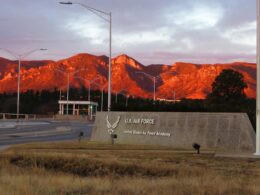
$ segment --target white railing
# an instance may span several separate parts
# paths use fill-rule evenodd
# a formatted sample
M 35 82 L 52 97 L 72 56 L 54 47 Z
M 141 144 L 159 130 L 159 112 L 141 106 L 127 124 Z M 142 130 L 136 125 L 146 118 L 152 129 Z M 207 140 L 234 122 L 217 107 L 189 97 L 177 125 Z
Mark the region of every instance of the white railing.
M 51 119 L 55 120 L 64 119 L 68 120 L 69 119 L 76 119 L 74 120 L 82 119 L 86 119 L 90 121 L 92 121 L 95 119 L 96 115 L 97 114 L 93 114 L 92 116 L 85 114 L 87 115 L 68 115 L 70 116 L 64 115 L 56 115 L 52 113 L 52 114 L 41 115 L 31 114 L 19 114 L 19 116 L 18 118 L 16 113 L 0 113 L 0 122 L 6 120 L 25 120 L 47 120 Z

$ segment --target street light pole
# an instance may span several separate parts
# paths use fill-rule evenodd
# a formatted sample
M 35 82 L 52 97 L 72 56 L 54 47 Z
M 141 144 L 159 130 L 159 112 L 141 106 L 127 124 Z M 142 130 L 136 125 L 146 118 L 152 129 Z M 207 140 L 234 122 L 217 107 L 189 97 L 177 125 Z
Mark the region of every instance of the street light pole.
M 82 77 L 78 77 L 80 76 L 74 78 L 76 78 L 82 79 L 83 80 L 87 82 L 88 82 L 89 87 L 88 90 L 88 101 L 89 101 L 91 100 L 90 95 L 90 91 L 91 85 L 92 83 L 99 87 L 101 91 L 101 111 L 103 111 L 103 94 L 104 88 L 106 85 L 105 86 L 101 86 L 101 85 L 96 83 L 95 81 L 99 79 L 100 78 L 91 79 L 93 80 L 88 80 Z
M 88 101 L 91 101 L 91 84 L 93 83 L 99 86 L 100 87 L 100 85 L 98 85 L 95 81 L 100 78 L 97 78 L 90 80 L 85 79 L 81 77 L 75 77 L 81 79 L 87 82 L 88 82 Z
M 256 151 L 255 155 L 256 155 L 260 156 L 260 17 L 260 0 L 257 0 L 257 89 L 256 106 Z
M 137 72 L 138 74 L 142 74 L 152 79 L 153 83 L 153 104 L 155 104 L 156 94 L 155 96 L 156 90 L 156 81 L 160 76 L 161 75 L 155 76 L 154 76 L 144 72 Z
M 91 83 L 89 82 L 88 95 L 88 101 L 90 101 L 90 93 Z
M 21 63 L 23 59 L 24 58 L 33 53 L 37 51 L 44 51 L 48 49 L 42 49 L 44 48 L 31 50 L 27 52 L 22 54 L 18 54 L 9 50 L 4 48 L 0 48 L 0 50 L 2 50 L 8 53 L 12 56 L 17 60 L 18 60 L 18 68 L 17 85 L 17 114 L 16 112 L 17 121 L 19 120 L 20 108 L 20 80 L 21 76 L 20 73 L 21 67 Z
M 126 107 L 128 107 L 128 100 L 129 96 L 127 94 L 126 96 Z
M 88 97 L 88 101 L 91 101 L 90 95 L 91 91 L 91 84 L 94 83 L 96 83 L 94 82 L 100 78 L 94 78 L 96 79 L 88 80 L 90 81 L 86 80 L 87 81 L 89 82 L 89 86 Z
M 96 83 L 93 84 L 95 84 L 99 87 L 101 88 L 101 112 L 103 112 L 103 103 L 104 105 L 103 101 L 104 93 L 104 89 L 106 86 L 107 85 L 103 86 L 102 86 Z
M 79 69 L 75 71 L 70 73 L 70 72 L 67 72 L 63 70 L 56 68 L 53 69 L 63 74 L 67 75 L 67 101 L 66 99 L 67 103 L 66 108 L 67 108 L 66 115 L 68 115 L 68 109 L 69 105 L 68 107 L 69 103 L 68 105 L 69 100 L 69 96 L 70 84 L 70 74 L 73 76 L 75 74 L 82 70 L 88 70 L 86 69 Z
M 112 77 L 111 72 L 112 68 L 111 65 L 112 67 L 111 61 L 112 63 L 112 14 L 110 11 L 109 16 L 110 20 L 109 21 L 109 27 L 110 25 L 109 30 L 109 65 L 108 80 L 108 111 L 112 110 L 111 109 L 111 90 L 112 92 L 111 86 L 112 88 L 111 83 L 111 75 Z
M 103 112 L 103 93 L 104 89 L 102 88 L 101 103 L 101 112 Z
M 69 108 L 68 100 L 69 102 L 69 97 L 70 83 L 70 74 L 68 71 L 67 76 L 67 105 L 66 106 L 67 110 L 66 111 L 66 115 L 68 115 L 68 111 L 69 109 L 68 106 Z
M 61 100 L 61 87 L 60 89 L 59 100 Z
M 153 77 L 153 79 L 154 89 L 153 87 L 154 91 L 153 94 L 154 92 L 153 103 L 155 103 L 156 93 L 155 95 L 156 91 L 156 77 Z
M 176 103 L 176 93 L 174 89 L 173 93 L 174 103 Z
M 108 111 L 112 110 L 111 109 L 111 94 L 112 88 L 111 83 L 112 71 L 111 73 L 112 67 L 112 13 L 110 12 L 105 12 L 89 6 L 85 4 L 81 3 L 73 2 L 67 1 L 69 2 L 59 2 L 60 4 L 65 5 L 71 5 L 76 4 L 81 6 L 88 10 L 94 14 L 98 16 L 104 20 L 109 23 L 109 55 L 108 80 Z
M 123 89 L 118 92 L 116 92 L 116 105 L 117 103 L 117 98 L 118 94 L 120 94 L 125 95 L 121 92 L 126 92 L 125 97 L 126 97 L 126 101 L 125 105 L 127 108 L 128 104 L 128 95 L 127 94 L 128 90 L 127 89 Z
M 156 96 L 156 80 L 162 76 L 160 75 L 154 76 L 144 72 L 137 72 L 138 74 L 142 74 L 152 79 L 153 83 L 153 104 L 155 104 Z M 164 73 L 164 74 L 175 73 L 171 71 L 169 72 Z
M 17 120 L 19 119 L 20 109 L 20 74 L 21 62 L 22 58 L 21 60 L 22 56 L 20 55 L 19 54 L 18 65 L 18 78 L 17 93 Z

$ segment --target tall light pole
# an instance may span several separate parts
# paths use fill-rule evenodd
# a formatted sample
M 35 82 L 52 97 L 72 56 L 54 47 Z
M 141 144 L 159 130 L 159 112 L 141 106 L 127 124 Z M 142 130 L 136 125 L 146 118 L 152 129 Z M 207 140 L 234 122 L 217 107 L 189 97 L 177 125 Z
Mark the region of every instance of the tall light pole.
M 155 76 L 149 74 L 144 72 L 137 72 L 138 74 L 142 74 L 152 79 L 153 83 L 153 105 L 155 103 L 156 95 L 156 80 L 161 77 L 161 75 Z
M 93 79 L 88 81 L 89 82 L 89 86 L 88 97 L 88 101 L 91 101 L 91 97 L 90 99 L 91 95 L 90 97 L 91 89 L 91 84 L 93 83 L 97 85 L 96 80 L 100 79 L 98 78 Z
M 76 77 L 74 78 L 78 78 L 83 80 L 87 82 L 88 82 L 89 87 L 88 98 L 89 102 L 91 100 L 90 97 L 90 87 L 92 86 L 90 86 L 92 83 L 99 87 L 101 90 L 101 113 L 103 110 L 103 97 L 104 89 L 106 86 L 107 85 L 102 86 L 99 84 L 95 82 L 95 81 L 100 78 L 97 78 L 92 80 L 88 80 L 82 77 Z
M 160 75 L 154 76 L 144 72 L 135 72 L 138 74 L 142 74 L 152 79 L 153 83 L 153 104 L 155 104 L 156 96 L 156 83 L 157 79 L 158 79 L 162 76 Z M 167 72 L 162 74 L 166 74 L 175 73 L 171 71 L 172 72 Z
M 83 77 L 76 76 L 78 77 L 74 77 L 77 78 L 82 79 L 83 80 L 87 82 L 88 82 L 88 87 L 89 85 L 88 90 L 88 101 L 91 101 L 90 95 L 91 87 L 92 82 L 93 83 L 99 87 L 102 87 L 100 85 L 96 83 L 96 79 L 97 80 L 100 78 L 96 78 L 91 80 L 84 79 Z
M 177 91 L 173 90 L 173 98 L 175 104 L 176 102 L 176 92 Z
M 43 49 L 43 48 L 31 50 L 22 54 L 18 54 L 14 52 L 4 48 L 0 48 L 0 50 L 2 50 L 8 53 L 12 56 L 17 60 L 18 60 L 18 70 L 17 87 L 17 120 L 19 119 L 20 109 L 20 76 L 21 78 L 20 74 L 21 64 L 22 60 L 31 54 L 37 51 L 44 51 L 48 49 Z
M 70 83 L 70 75 L 72 75 L 72 76 L 76 74 L 77 73 L 82 70 L 87 70 L 85 69 L 80 69 L 73 72 L 68 72 L 57 68 L 53 69 L 55 70 L 66 75 L 67 75 L 67 100 L 66 111 L 66 115 L 68 115 L 68 105 L 69 97 Z
M 103 112 L 103 101 L 104 93 L 104 89 L 106 86 L 107 85 L 101 86 L 101 85 L 94 82 L 94 84 L 100 88 L 101 90 L 101 112 Z
M 76 2 L 72 2 L 68 1 L 69 2 L 59 2 L 60 4 L 65 5 L 72 5 L 74 4 L 79 5 L 83 7 L 104 20 L 109 23 L 109 59 L 108 76 L 108 111 L 112 110 L 111 109 L 111 90 L 112 92 L 111 85 L 111 76 L 112 56 L 112 13 L 110 12 L 105 12 L 89 6 L 85 4 Z
M 94 82 L 94 84 L 100 88 L 101 90 L 101 112 L 103 112 L 103 101 L 104 93 L 104 89 L 106 86 L 107 85 L 102 86 Z
M 128 99 L 129 97 L 127 93 L 129 91 L 127 89 L 123 89 L 118 92 L 116 92 L 116 105 L 117 103 L 117 98 L 118 94 L 120 94 L 125 95 L 121 92 L 127 92 L 125 93 L 126 101 L 125 105 L 127 108 L 128 104 Z
M 61 100 L 61 88 L 59 91 L 59 100 Z
M 255 155 L 259 155 L 260 157 L 260 17 L 260 0 L 257 0 L 257 90 L 256 107 L 256 143 L 256 151 Z

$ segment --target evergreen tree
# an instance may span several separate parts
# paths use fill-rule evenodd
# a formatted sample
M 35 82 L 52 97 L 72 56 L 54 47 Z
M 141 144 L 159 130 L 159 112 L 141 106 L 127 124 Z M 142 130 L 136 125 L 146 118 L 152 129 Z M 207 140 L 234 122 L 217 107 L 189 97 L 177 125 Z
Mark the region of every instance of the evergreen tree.
M 246 93 L 245 95 L 244 89 L 247 88 L 247 84 L 245 83 L 244 78 L 242 74 L 234 70 L 230 69 L 225 69 L 217 76 L 215 80 L 212 84 L 212 91 L 209 95 L 208 93 L 207 99 L 214 102 L 240 101 L 245 99 L 246 97 Z

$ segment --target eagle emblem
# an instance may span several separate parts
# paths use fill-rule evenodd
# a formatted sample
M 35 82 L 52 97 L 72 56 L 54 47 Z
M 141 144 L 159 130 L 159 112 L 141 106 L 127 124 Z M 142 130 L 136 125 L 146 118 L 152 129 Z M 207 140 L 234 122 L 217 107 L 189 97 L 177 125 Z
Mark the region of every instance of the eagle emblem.
M 107 126 L 109 134 L 113 134 L 114 133 L 114 129 L 117 127 L 120 120 L 120 116 L 118 116 L 116 122 L 111 125 L 111 123 L 109 121 L 108 115 L 107 115 L 106 119 L 107 123 Z

